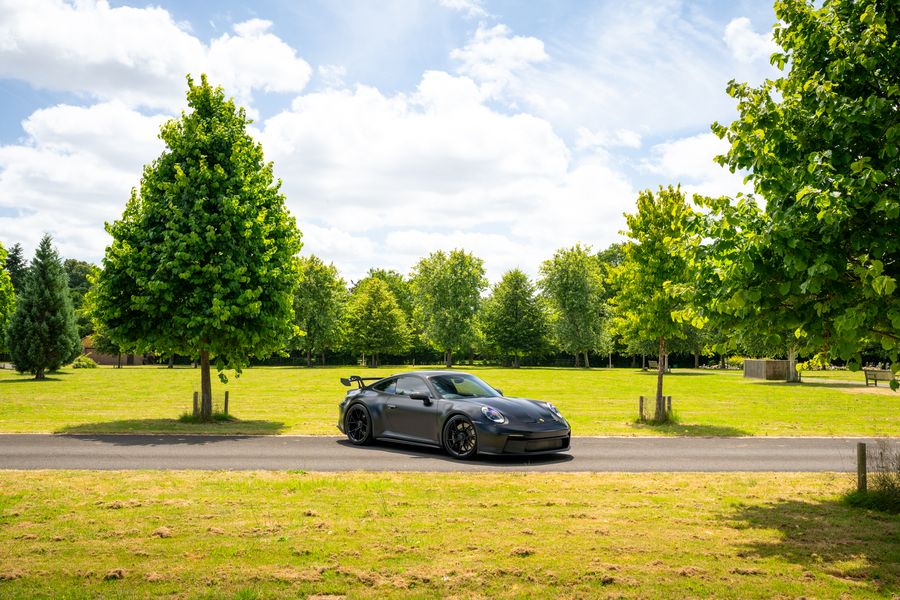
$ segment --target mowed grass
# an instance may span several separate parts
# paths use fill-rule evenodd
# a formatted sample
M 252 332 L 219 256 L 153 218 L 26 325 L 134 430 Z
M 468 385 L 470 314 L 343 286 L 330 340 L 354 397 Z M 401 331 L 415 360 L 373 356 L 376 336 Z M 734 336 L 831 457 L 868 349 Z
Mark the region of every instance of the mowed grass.
M 655 427 L 636 423 L 639 396 L 653 397 L 655 390 L 655 373 L 631 369 L 599 369 L 535 368 L 511 369 L 459 366 L 476 374 L 508 395 L 543 399 L 555 403 L 571 423 L 575 435 L 617 435 L 900 436 L 900 395 L 884 387 L 865 388 L 862 373 L 842 374 L 839 381 L 826 372 L 807 375 L 802 385 L 744 379 L 740 372 L 676 369 L 665 378 L 665 393 L 672 396 L 678 424 Z M 382 376 L 411 369 L 407 366 L 365 370 L 357 367 L 313 368 L 251 368 L 225 385 L 214 380 L 214 402 L 221 407 L 224 390 L 230 391 L 230 411 L 239 421 L 204 425 L 177 422 L 178 416 L 191 408 L 192 395 L 199 385 L 199 370 L 187 368 L 168 369 L 154 366 L 61 371 L 42 383 L 11 371 L 0 371 L 0 432 L 198 432 L 274 434 L 336 434 L 337 405 L 347 390 L 339 382 L 339 377 L 357 373 L 367 376 Z
M 845 474 L 544 474 L 339 474 L 200 472 L 53 472 L 0 472 L 0 598 L 154 597 L 259 598 L 328 595 L 338 598 L 477 598 L 714 597 L 727 598 L 816 597 L 892 597 L 900 592 L 900 517 L 848 508 L 837 500 L 851 483 Z

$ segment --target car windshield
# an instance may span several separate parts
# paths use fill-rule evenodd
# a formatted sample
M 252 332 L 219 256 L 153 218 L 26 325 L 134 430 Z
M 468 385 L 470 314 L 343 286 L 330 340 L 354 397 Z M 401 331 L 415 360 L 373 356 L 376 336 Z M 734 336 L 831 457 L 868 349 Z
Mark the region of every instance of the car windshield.
M 454 399 L 472 397 L 500 397 L 499 393 L 477 377 L 467 374 L 452 374 L 450 375 L 436 375 L 429 378 L 442 397 L 448 399 Z

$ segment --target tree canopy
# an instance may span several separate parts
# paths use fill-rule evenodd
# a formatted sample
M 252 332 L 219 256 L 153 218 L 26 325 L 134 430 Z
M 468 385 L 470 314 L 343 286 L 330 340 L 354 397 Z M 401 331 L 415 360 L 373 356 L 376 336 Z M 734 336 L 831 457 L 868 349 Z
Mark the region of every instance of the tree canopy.
M 495 285 L 490 296 L 485 303 L 482 316 L 483 330 L 485 337 L 501 354 L 513 357 L 513 366 L 518 369 L 520 357 L 539 352 L 546 346 L 548 330 L 548 321 L 545 306 L 536 294 L 536 288 L 525 273 L 518 269 L 505 272 L 500 282 Z
M 24 286 L 25 279 L 27 275 L 28 264 L 24 256 L 24 251 L 20 243 L 15 243 L 9 250 L 4 262 L 5 268 L 9 275 L 15 292 L 19 293 Z
M 457 249 L 448 253 L 438 251 L 420 260 L 414 268 L 412 279 L 416 314 L 423 327 L 426 337 L 435 348 L 444 352 L 446 366 L 452 366 L 452 353 L 456 350 L 471 346 L 476 337 L 476 316 L 479 310 L 482 291 L 488 286 L 482 260 L 467 252 Z
M 666 365 L 667 341 L 673 338 L 684 339 L 688 334 L 683 317 L 693 309 L 692 301 L 695 278 L 691 265 L 700 240 L 696 232 L 696 214 L 688 204 L 680 188 L 670 187 L 658 189 L 656 194 L 647 189 L 638 195 L 636 213 L 624 215 L 629 229 L 624 233 L 630 238 L 625 250 L 625 259 L 617 269 L 619 290 L 615 300 L 617 327 L 626 340 L 657 340 L 658 354 L 657 401 L 655 420 L 662 421 L 667 419 L 666 407 L 663 401 L 663 377 Z
M 347 342 L 351 349 L 370 357 L 372 366 L 377 366 L 380 354 L 402 352 L 408 345 L 408 330 L 405 317 L 388 285 L 379 277 L 371 277 L 363 280 L 357 285 L 350 298 L 347 308 Z
M 827 0 L 819 6 L 803 0 L 782 0 L 775 5 L 778 22 L 773 35 L 780 48 L 771 59 L 785 73 L 756 87 L 731 81 L 727 92 L 738 101 L 739 118 L 729 125 L 713 124 L 713 130 L 731 143 L 728 152 L 717 160 L 734 171 L 745 168 L 756 190 L 765 200 L 765 209 L 759 209 L 751 199 L 710 202 L 712 231 L 721 240 L 714 254 L 716 278 L 723 283 L 721 292 L 712 294 L 713 306 L 720 313 L 757 318 L 771 309 L 779 315 L 774 323 L 762 322 L 757 326 L 792 332 L 794 344 L 849 360 L 852 368 L 860 365 L 860 352 L 871 340 L 880 344 L 900 369 L 900 297 L 896 285 L 900 272 L 900 236 L 896 230 L 900 211 L 900 38 L 900 12 L 893 3 L 874 0 Z M 759 310 L 746 308 L 760 302 Z
M 7 338 L 12 361 L 18 371 L 32 373 L 36 379 L 45 379 L 46 372 L 56 370 L 75 359 L 81 352 L 82 348 L 69 295 L 67 278 L 62 264 L 49 235 L 45 235 L 39 245 L 27 273 L 23 288 L 18 296 L 16 306 L 8 327 Z
M 264 357 L 283 350 L 294 335 L 293 300 L 299 273 L 300 234 L 274 178 L 272 164 L 264 162 L 262 147 L 246 131 L 249 120 L 220 87 L 211 86 L 204 75 L 198 86 L 188 77 L 188 111 L 162 125 L 160 136 L 167 147 L 157 159 L 145 167 L 139 191 L 134 190 L 121 218 L 106 227 L 113 240 L 107 249 L 92 305 L 105 334 L 118 344 L 138 351 L 201 357 L 202 418 L 210 418 L 212 409 L 209 369 L 211 359 L 219 371 L 234 369 L 239 373 L 251 357 Z
M 0 351 L 4 351 L 6 347 L 6 332 L 9 321 L 15 306 L 15 290 L 9 274 L 6 268 L 0 268 Z M 8 264 L 6 250 L 0 242 L 0 264 Z
M 558 250 L 551 259 L 545 261 L 541 267 L 539 284 L 550 306 L 555 339 L 561 349 L 576 356 L 583 355 L 585 366 L 590 367 L 588 352 L 596 350 L 606 351 L 601 346 L 609 340 L 604 331 L 604 289 L 599 261 L 589 248 L 579 244 L 571 248 Z
M 300 259 L 301 280 L 295 292 L 294 299 L 295 322 L 304 334 L 295 339 L 295 346 L 307 353 L 307 365 L 310 365 L 310 355 L 335 349 L 340 342 L 343 330 L 347 292 L 345 282 L 339 275 L 336 266 L 327 264 L 314 255 Z

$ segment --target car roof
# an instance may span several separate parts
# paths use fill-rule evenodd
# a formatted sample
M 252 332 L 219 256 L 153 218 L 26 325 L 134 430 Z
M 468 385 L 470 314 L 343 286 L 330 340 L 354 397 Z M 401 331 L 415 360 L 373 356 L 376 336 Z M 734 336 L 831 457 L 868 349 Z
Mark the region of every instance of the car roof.
M 388 377 L 393 377 L 409 375 L 415 375 L 425 377 L 440 375 L 471 375 L 470 373 L 452 370 L 420 370 L 418 371 L 414 371 L 398 373 L 394 374 Z

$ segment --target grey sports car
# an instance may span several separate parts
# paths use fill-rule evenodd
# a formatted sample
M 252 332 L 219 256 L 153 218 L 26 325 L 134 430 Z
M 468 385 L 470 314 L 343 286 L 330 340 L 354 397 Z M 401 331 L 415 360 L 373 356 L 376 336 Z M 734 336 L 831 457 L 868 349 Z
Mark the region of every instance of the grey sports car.
M 543 401 L 507 397 L 474 375 L 455 371 L 419 371 L 399 374 L 384 378 L 364 378 L 356 376 L 340 379 L 345 386 L 356 384 L 340 404 L 338 427 L 354 445 L 364 445 L 378 439 L 444 448 L 451 456 L 461 459 L 471 458 L 478 454 L 543 454 L 569 450 L 571 433 L 569 425 L 554 405 Z

